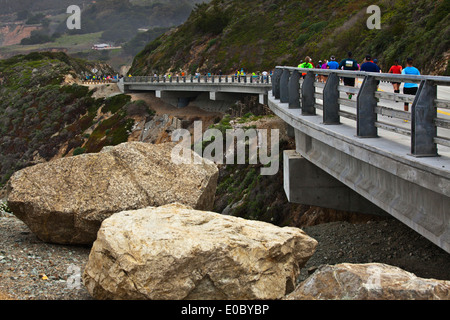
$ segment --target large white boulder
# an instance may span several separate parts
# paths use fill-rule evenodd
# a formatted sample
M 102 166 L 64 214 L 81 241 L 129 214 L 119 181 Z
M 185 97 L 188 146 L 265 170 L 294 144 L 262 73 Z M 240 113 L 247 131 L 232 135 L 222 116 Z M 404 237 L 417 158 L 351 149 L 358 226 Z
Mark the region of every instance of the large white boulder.
M 211 212 L 199 211 L 177 204 L 116 213 L 103 222 L 92 248 L 83 276 L 83 281 L 90 294 L 96 299 L 149 299 L 153 300 L 238 299 L 280 299 L 293 289 L 301 268 L 311 256 L 316 248 L 317 242 L 305 234 L 301 229 L 289 227 L 281 228 L 268 223 L 227 216 Z

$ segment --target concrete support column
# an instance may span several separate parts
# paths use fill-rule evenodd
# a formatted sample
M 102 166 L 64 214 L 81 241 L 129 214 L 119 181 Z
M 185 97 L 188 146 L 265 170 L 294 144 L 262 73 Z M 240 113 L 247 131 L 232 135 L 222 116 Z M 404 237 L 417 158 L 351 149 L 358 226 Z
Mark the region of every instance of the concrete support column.
M 300 78 L 300 73 L 296 70 L 294 70 L 289 80 L 288 89 L 289 87 L 289 102 L 288 100 L 289 105 L 289 109 L 300 109 L 300 82 L 299 84 Z
M 377 128 L 375 124 L 377 120 L 377 115 L 375 109 L 377 106 L 377 100 L 375 96 L 375 92 L 377 91 L 378 82 L 371 76 L 366 76 L 360 89 L 357 99 L 357 136 L 363 138 L 367 138 L 378 137 L 378 133 Z
M 434 102 L 437 97 L 437 86 L 432 84 L 429 80 L 423 80 L 420 84 L 415 100 L 412 106 L 412 118 L 411 153 L 415 156 L 437 156 L 437 147 L 434 139 L 437 135 L 437 128 L 434 123 L 434 119 L 437 118 L 437 110 Z
M 316 110 L 314 106 L 315 102 L 315 96 L 314 98 L 315 89 L 314 84 L 315 80 L 315 76 L 313 72 L 309 71 L 307 73 L 303 82 L 302 89 L 302 95 L 301 99 L 302 101 L 301 105 L 302 111 L 302 115 L 316 115 Z
M 268 103 L 268 95 L 266 94 L 259 94 L 259 103 L 265 105 L 269 104 Z
M 280 99 L 280 82 L 282 70 L 277 68 L 274 71 L 273 75 L 272 90 L 275 99 Z
M 339 77 L 335 73 L 331 73 L 328 78 L 323 91 L 323 120 L 324 124 L 340 124 L 339 109 L 340 107 L 338 102 L 339 96 L 338 86 L 339 84 Z
M 283 103 L 288 103 L 289 101 L 289 90 L 288 83 L 289 85 L 290 72 L 288 69 L 284 69 L 282 72 L 280 80 L 280 102 Z

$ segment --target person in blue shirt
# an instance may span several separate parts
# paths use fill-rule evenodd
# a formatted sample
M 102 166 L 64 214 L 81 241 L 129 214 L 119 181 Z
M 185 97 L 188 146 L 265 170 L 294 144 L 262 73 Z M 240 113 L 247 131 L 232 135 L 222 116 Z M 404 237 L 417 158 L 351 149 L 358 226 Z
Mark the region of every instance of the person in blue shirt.
M 409 57 L 406 61 L 407 66 L 402 70 L 402 74 L 405 75 L 420 75 L 420 73 L 418 69 L 414 67 L 413 66 L 413 59 Z M 418 90 L 418 84 L 414 83 L 404 83 L 403 93 L 409 95 L 416 95 L 416 94 Z M 409 111 L 409 105 L 408 103 L 404 103 L 404 111 Z
M 361 65 L 360 70 L 361 71 L 367 72 L 380 73 L 381 71 L 381 70 L 377 64 L 376 64 L 372 61 L 372 57 L 370 55 L 366 55 L 365 62 Z M 379 80 L 375 83 L 377 83 L 377 89 L 380 82 Z
M 369 55 L 367 55 L 365 59 L 365 61 L 361 66 L 360 71 L 371 72 L 380 73 L 381 71 L 381 70 L 378 65 L 373 62 L 371 56 Z
M 335 56 L 331 56 L 330 59 L 330 60 L 327 65 L 327 68 L 330 69 L 339 69 L 339 63 L 335 61 Z

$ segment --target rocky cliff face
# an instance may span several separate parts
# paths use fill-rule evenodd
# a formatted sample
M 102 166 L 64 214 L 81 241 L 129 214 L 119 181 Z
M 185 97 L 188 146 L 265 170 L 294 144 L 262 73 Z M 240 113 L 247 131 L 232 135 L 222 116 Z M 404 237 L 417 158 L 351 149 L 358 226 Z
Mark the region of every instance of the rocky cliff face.
M 13 45 L 20 44 L 21 40 L 30 37 L 32 31 L 38 30 L 40 28 L 37 26 L 31 26 L 20 24 L 9 24 L 0 28 L 0 46 L 8 46 Z

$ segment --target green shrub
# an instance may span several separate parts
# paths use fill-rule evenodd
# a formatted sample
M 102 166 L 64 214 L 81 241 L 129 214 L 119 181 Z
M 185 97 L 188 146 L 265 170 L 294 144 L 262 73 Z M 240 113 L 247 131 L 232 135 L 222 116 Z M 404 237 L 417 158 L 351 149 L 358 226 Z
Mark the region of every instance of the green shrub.
M 305 44 L 307 40 L 311 37 L 311 34 L 307 33 L 305 33 L 300 35 L 299 35 L 295 42 L 295 43 L 297 46 L 301 46 Z
M 310 24 L 309 30 L 315 33 L 321 32 L 326 26 L 327 25 L 327 21 L 323 21 L 315 23 L 311 25 Z
M 86 149 L 82 147 L 77 147 L 73 152 L 73 156 L 75 156 L 80 155 L 85 153 Z
M 118 111 L 132 99 L 129 95 L 122 94 L 120 94 L 106 99 L 105 101 L 105 105 L 102 109 L 102 113 L 106 113 L 109 111 L 113 113 L 115 113 Z
M 211 33 L 215 35 L 222 33 L 223 29 L 228 25 L 231 20 L 231 18 L 229 14 L 216 5 L 214 5 L 212 9 L 208 10 L 207 11 L 205 6 L 202 10 L 199 6 L 199 8 L 196 13 L 197 13 L 197 17 L 196 26 L 199 30 L 205 33 Z

